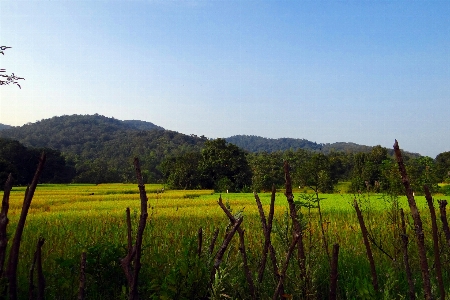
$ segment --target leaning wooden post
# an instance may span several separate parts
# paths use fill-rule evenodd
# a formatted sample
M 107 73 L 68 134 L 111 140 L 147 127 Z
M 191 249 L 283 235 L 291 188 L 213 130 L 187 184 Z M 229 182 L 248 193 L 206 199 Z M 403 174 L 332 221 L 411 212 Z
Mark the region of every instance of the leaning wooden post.
M 330 290 L 329 299 L 332 300 L 336 300 L 337 298 L 337 290 L 338 270 L 338 262 L 339 248 L 339 244 L 334 244 L 333 247 L 330 276 Z
M 363 237 L 363 239 L 366 250 L 367 255 L 370 265 L 372 279 L 372 283 L 375 291 L 378 292 L 379 290 L 377 275 L 374 261 L 373 256 L 368 237 L 368 231 L 365 225 L 365 223 L 360 209 L 356 199 L 355 198 L 353 205 L 356 211 L 358 219 L 361 229 Z
M 3 272 L 5 259 L 8 240 L 7 233 L 7 226 L 9 221 L 7 216 L 9 208 L 9 198 L 13 180 L 12 174 L 9 175 L 4 187 L 4 193 L 2 202 L 2 206 L 0 214 L 0 274 L 4 273 Z
M 45 279 L 43 274 L 42 263 L 42 247 L 45 241 L 45 239 L 43 238 L 39 238 L 36 251 L 36 260 L 37 270 L 38 290 L 38 295 L 36 299 L 41 300 L 45 299 Z
M 141 204 L 141 212 L 136 238 L 135 245 L 130 248 L 131 224 L 129 212 L 129 208 L 127 208 L 127 222 L 128 244 L 128 252 L 126 257 L 121 260 L 121 265 L 126 276 L 129 288 L 129 299 L 132 300 L 138 299 L 138 277 L 141 266 L 142 243 L 144 230 L 145 230 L 146 222 L 148 216 L 147 207 L 147 198 L 138 158 L 134 158 L 134 163 L 140 196 Z
M 414 300 L 415 298 L 415 290 L 413 278 L 411 269 L 409 261 L 408 246 L 408 237 L 406 233 L 406 225 L 404 212 L 402 208 L 400 209 L 401 219 L 401 226 L 402 234 L 401 232 L 402 245 L 403 255 L 405 267 L 405 270 L 408 282 L 409 288 L 409 298 L 410 300 Z
M 86 252 L 82 252 L 80 266 L 79 286 L 78 296 L 78 300 L 83 300 L 85 299 L 86 285 L 86 272 L 85 274 L 86 266 Z
M 425 245 L 423 227 L 418 208 L 417 207 L 407 174 L 400 149 L 397 140 L 395 140 L 394 149 L 401 176 L 411 213 L 414 223 L 417 244 L 419 256 L 420 265 L 422 276 L 425 299 L 430 300 L 432 299 L 431 286 L 428 263 L 427 261 Z
M 226 250 L 234 235 L 241 224 L 243 220 L 243 217 L 239 217 L 241 218 L 237 219 L 230 231 L 227 233 L 223 242 L 216 255 L 215 255 L 213 267 L 211 271 L 210 278 L 210 280 L 211 286 L 214 282 L 215 276 L 218 269 L 221 263 Z
M 447 201 L 445 200 L 438 200 L 440 211 L 440 216 L 444 233 L 445 233 L 447 243 L 450 248 L 450 231 L 447 219 L 446 211 Z
M 300 238 L 300 236 L 294 233 L 294 237 L 289 248 L 281 271 L 279 280 L 276 289 L 272 298 L 274 300 L 278 298 L 280 291 L 280 290 L 283 286 L 283 282 L 286 275 L 287 269 L 289 265 L 289 262 L 296 245 Z
M 262 283 L 268 255 L 269 249 L 273 249 L 270 236 L 271 236 L 272 227 L 274 212 L 275 195 L 276 191 L 274 184 L 272 188 L 271 200 L 269 214 L 267 221 L 265 215 L 259 196 L 255 191 L 254 195 L 257 205 L 261 221 L 263 231 L 265 240 L 260 265 L 258 272 L 258 281 L 260 284 Z M 271 259 L 275 261 L 274 272 L 276 281 L 280 281 L 278 269 L 276 262 L 276 258 L 274 250 L 270 251 Z M 284 291 L 281 286 L 280 294 L 284 294 Z
M 17 268 L 18 264 L 19 254 L 21 239 L 25 225 L 26 220 L 33 196 L 41 174 L 43 170 L 46 158 L 45 152 L 44 154 L 43 152 L 40 158 L 38 166 L 32 181 L 26 190 L 21 213 L 16 230 L 10 252 L 8 260 L 8 264 L 6 272 L 6 276 L 8 281 L 9 299 L 12 300 L 17 300 Z
M 200 259 L 202 251 L 202 246 L 203 234 L 202 227 L 200 227 L 198 231 L 198 241 L 197 254 Z
M 294 240 L 298 235 L 297 253 L 301 279 L 306 284 L 307 275 L 306 270 L 306 257 L 304 249 L 303 234 L 302 228 L 298 218 L 297 212 L 294 201 L 294 196 L 292 192 L 292 187 L 290 173 L 289 169 L 289 165 L 286 160 L 284 163 L 285 183 L 285 195 L 287 199 L 289 206 L 290 216 L 292 220 L 293 226 L 293 236 Z
M 243 263 L 244 271 L 247 281 L 249 288 L 250 295 L 252 299 L 256 299 L 256 291 L 253 280 L 252 276 L 252 272 L 251 272 L 249 267 L 248 262 L 245 246 L 244 234 L 244 230 L 242 228 L 238 227 L 237 226 L 237 231 L 239 235 L 240 243 L 239 250 L 243 259 Z M 222 201 L 222 199 L 220 195 L 218 203 L 229 219 L 232 225 L 234 225 L 237 221 L 233 215 L 231 213 L 225 206 Z
M 436 276 L 438 283 L 440 295 L 440 300 L 445 300 L 445 291 L 443 279 L 442 274 L 442 270 L 440 257 L 440 253 L 438 239 L 438 230 L 436 218 L 436 214 L 433 202 L 433 199 L 429 190 L 428 186 L 424 185 L 425 196 L 430 212 L 430 214 L 432 225 L 433 249 L 434 251 L 435 262 Z

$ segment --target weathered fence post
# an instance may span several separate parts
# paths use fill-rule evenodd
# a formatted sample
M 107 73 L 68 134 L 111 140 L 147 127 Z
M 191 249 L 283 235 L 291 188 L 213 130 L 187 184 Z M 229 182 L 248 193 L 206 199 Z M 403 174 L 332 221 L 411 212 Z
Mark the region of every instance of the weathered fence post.
M 431 286 L 428 264 L 426 254 L 424 234 L 421 218 L 414 197 L 413 193 L 407 174 L 400 149 L 396 139 L 394 145 L 394 150 L 402 180 L 410 209 L 412 217 L 414 222 L 416 238 L 419 256 L 420 265 L 422 276 L 425 299 L 430 300 L 432 299 Z

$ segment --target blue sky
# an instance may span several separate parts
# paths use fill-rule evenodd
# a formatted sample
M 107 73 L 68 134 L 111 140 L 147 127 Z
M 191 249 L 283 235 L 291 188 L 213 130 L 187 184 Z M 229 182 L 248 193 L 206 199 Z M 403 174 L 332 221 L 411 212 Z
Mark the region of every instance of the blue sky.
M 99 114 L 120 119 L 137 119 L 152 122 L 167 129 L 214 138 L 243 134 L 275 138 L 285 137 L 302 138 L 322 143 L 345 142 L 392 147 L 395 138 L 405 150 L 433 157 L 450 149 L 450 1 L 9 1 L 1 0 L 0 5 L 0 44 L 11 46 L 0 59 L 0 67 L 26 78 L 20 90 L 14 86 L 0 87 L 0 124 L 21 125 L 57 115 L 84 114 Z

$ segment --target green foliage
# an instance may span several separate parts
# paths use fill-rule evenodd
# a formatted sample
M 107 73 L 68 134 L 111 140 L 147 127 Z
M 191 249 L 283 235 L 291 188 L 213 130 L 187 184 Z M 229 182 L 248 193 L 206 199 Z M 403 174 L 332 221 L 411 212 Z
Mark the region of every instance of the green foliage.
M 197 240 L 191 237 L 184 237 L 181 242 L 181 246 L 180 250 L 175 257 L 153 257 L 157 261 L 158 267 L 151 269 L 147 269 L 143 265 L 143 275 L 147 278 L 152 278 L 149 282 L 143 285 L 146 294 L 150 295 L 150 299 L 206 299 L 208 294 L 209 270 L 210 265 L 208 256 L 204 256 L 198 257 L 196 248 Z M 160 269 L 167 269 L 167 273 L 161 273 Z M 164 267 L 165 264 L 170 265 L 170 268 Z
M 450 196 L 450 185 L 444 185 L 441 189 L 442 193 L 447 196 Z
M 179 155 L 166 157 L 158 168 L 163 173 L 167 183 L 171 188 L 186 189 L 193 189 L 198 188 L 209 189 L 213 189 L 219 192 L 234 191 L 242 191 L 251 185 L 251 170 L 244 152 L 233 144 L 227 144 L 225 140 L 221 139 L 206 141 L 204 146 L 200 152 L 189 152 Z
M 201 155 L 200 152 L 189 152 L 176 156 L 168 156 L 164 159 L 159 167 L 169 187 L 175 189 L 194 189 L 199 188 L 200 184 L 200 176 L 198 168 L 199 163 L 201 159 Z
M 283 152 L 274 152 L 270 153 L 262 152 L 257 154 L 249 154 L 247 157 L 252 170 L 252 187 L 254 191 L 260 192 L 261 190 L 266 191 L 270 191 L 273 185 L 278 187 L 284 184 L 283 157 Z
M 380 189 L 380 184 L 383 180 L 382 176 L 383 166 L 383 162 L 389 159 L 388 153 L 387 149 L 380 146 L 376 146 L 372 148 L 371 153 L 358 153 L 353 156 L 353 163 L 351 185 L 351 191 L 353 192 L 364 191 L 370 189 L 379 193 Z
M 126 240 L 125 207 L 131 207 L 133 229 L 137 226 L 139 204 L 136 184 L 69 185 L 39 185 L 35 195 L 22 242 L 19 270 L 19 292 L 27 296 L 29 264 L 33 256 L 37 237 L 42 236 L 46 238 L 43 250 L 43 265 L 47 286 L 46 295 L 48 299 L 75 299 L 77 295 L 80 257 L 83 250 L 88 252 L 87 292 L 90 299 L 123 299 L 127 296 L 122 269 L 118 265 L 118 260 L 126 255 L 123 245 Z M 239 251 L 239 240 L 236 235 L 230 244 L 213 285 L 213 289 L 209 291 L 209 278 L 212 260 L 223 240 L 229 221 L 217 204 L 218 194 L 213 194 L 209 191 L 181 191 L 167 190 L 162 194 L 156 193 L 163 185 L 146 185 L 151 209 L 148 226 L 145 230 L 139 288 L 140 299 L 207 299 L 216 296 L 225 299 L 249 299 L 248 288 L 242 269 L 242 258 Z M 357 219 L 350 203 L 353 199 L 352 195 L 325 194 L 320 203 L 330 244 L 340 243 L 339 264 L 338 299 L 402 299 L 400 295 L 406 295 L 408 286 L 405 278 L 401 252 L 396 243 L 390 241 L 399 237 L 393 218 L 398 207 L 409 208 L 405 196 L 385 199 L 378 194 L 363 194 L 362 207 L 367 225 L 378 243 L 381 239 L 385 250 L 396 255 L 395 261 L 388 258 L 377 248 L 373 248 L 380 286 L 380 294 L 375 294 L 371 285 L 369 264 L 367 260 Z M 318 211 L 315 195 L 294 193 L 299 217 L 303 229 L 308 271 L 312 280 L 308 290 L 314 299 L 328 299 L 329 265 L 321 243 Z M 238 217 L 245 206 L 244 221 L 241 225 L 245 232 L 245 241 L 249 264 L 254 276 L 258 269 L 264 239 L 261 228 L 260 218 L 253 194 L 229 193 L 224 200 L 226 207 L 233 207 L 232 214 Z M 272 242 L 280 265 L 286 257 L 286 251 L 292 240 L 292 223 L 283 192 L 279 191 L 276 196 Z M 295 299 L 303 299 L 296 252 L 289 265 L 285 280 L 285 291 Z M 412 239 L 409 247 L 416 286 L 418 293 L 417 298 L 421 297 L 421 276 L 413 237 L 414 229 L 408 217 L 407 235 Z M 272 266 L 269 260 L 262 284 L 257 284 L 260 299 L 271 299 L 277 283 L 273 277 Z M 12 232 L 21 209 L 24 187 L 16 188 L 11 191 L 10 222 L 8 233 Z M 427 233 L 431 225 L 424 197 L 419 195 L 416 199 Z M 445 282 L 449 282 L 449 251 L 443 246 L 442 251 Z M 221 228 L 214 252 L 210 255 L 208 250 L 212 235 L 217 226 Z M 203 228 L 203 250 L 200 259 L 197 254 L 197 232 L 199 227 Z M 268 211 L 271 193 L 261 193 L 260 197 L 264 210 Z M 431 235 L 426 235 L 427 250 L 432 251 Z M 444 200 L 450 197 L 440 196 Z
M 436 168 L 434 160 L 431 157 L 423 156 L 415 159 L 411 159 L 408 163 L 406 167 L 407 171 L 411 184 L 413 190 L 417 193 L 424 194 L 423 186 L 427 185 L 432 193 L 437 192 L 439 188 L 437 183 L 440 183 L 440 178 L 436 174 Z
M 436 168 L 436 175 L 441 182 L 449 182 L 450 184 L 450 151 L 446 152 L 444 152 L 437 155 L 435 160 Z
M 231 192 L 240 191 L 246 187 L 251 185 L 251 169 L 249 165 L 244 151 L 232 144 L 227 143 L 224 139 L 218 139 L 206 141 L 201 153 L 202 157 L 199 164 L 199 169 L 201 181 L 200 182 L 201 187 L 207 189 L 212 189 L 223 192 L 227 190 Z
M 86 250 L 86 284 L 87 288 L 86 292 L 86 296 L 90 298 L 98 298 L 105 297 L 109 299 L 118 299 L 123 293 L 123 288 L 127 284 L 125 276 L 119 262 L 119 259 L 125 257 L 126 253 L 125 247 L 121 245 L 116 245 L 106 241 L 90 245 Z M 55 259 L 58 269 L 56 273 L 56 282 L 63 287 L 68 287 L 77 284 L 67 279 L 77 275 L 79 271 L 80 261 L 79 257 L 65 258 L 60 257 Z M 66 276 L 70 274 L 72 276 Z
M 74 175 L 75 171 L 73 167 L 66 163 L 66 161 L 59 151 L 43 148 L 45 149 L 39 149 L 27 148 L 20 143 L 9 139 L 0 138 L 0 182 L 2 183 L 0 188 L 2 188 L 10 172 L 13 176 L 15 185 L 26 185 L 31 182 L 38 164 L 41 153 L 45 152 L 47 156 L 46 165 L 40 178 L 40 182 L 49 183 L 66 183 L 71 181 Z
M 305 186 L 311 188 L 316 193 L 320 192 L 324 193 L 333 191 L 333 187 L 337 182 L 337 178 L 332 177 L 333 173 L 331 173 L 331 165 L 328 157 L 323 154 L 319 153 L 315 153 L 307 159 L 307 160 L 300 164 L 294 172 L 295 175 L 299 180 L 301 186 Z
M 396 196 L 404 194 L 404 187 L 401 181 L 401 175 L 399 171 L 397 162 L 392 159 L 384 159 L 380 167 L 381 171 L 381 176 L 380 180 L 381 190 L 385 193 L 391 196 Z

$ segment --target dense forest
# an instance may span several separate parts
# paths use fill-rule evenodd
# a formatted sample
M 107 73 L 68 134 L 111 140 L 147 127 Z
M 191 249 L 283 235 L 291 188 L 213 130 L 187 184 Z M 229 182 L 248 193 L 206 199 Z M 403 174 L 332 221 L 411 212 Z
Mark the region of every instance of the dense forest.
M 290 150 L 297 150 L 299 149 L 308 150 L 325 154 L 329 154 L 333 152 L 339 152 L 354 153 L 363 152 L 367 153 L 371 151 L 373 147 L 359 144 L 346 142 L 324 143 L 317 143 L 305 139 L 283 138 L 273 139 L 250 135 L 236 135 L 231 137 L 226 138 L 226 141 L 235 145 L 249 152 L 272 152 Z M 421 154 L 407 152 L 407 155 L 411 157 L 419 157 Z M 393 149 L 388 149 L 388 153 L 392 156 L 394 155 Z
M 74 166 L 76 170 L 76 175 L 71 181 L 96 183 L 107 182 L 130 182 L 134 177 L 132 165 L 133 157 L 137 156 L 141 159 L 142 167 L 146 170 L 143 175 L 147 181 L 154 182 L 162 179 L 162 173 L 156 168 L 167 154 L 177 155 L 189 151 L 200 150 L 206 138 L 185 135 L 164 129 L 149 122 L 137 121 L 123 121 L 98 115 L 73 115 L 67 116 L 55 117 L 19 127 L 15 127 L 0 131 L 0 137 L 10 138 L 18 141 L 27 147 L 38 148 L 44 147 L 58 150 L 63 154 L 68 164 Z
M 26 185 L 30 183 L 34 175 L 41 153 L 44 151 L 47 155 L 46 168 L 41 176 L 41 181 L 49 183 L 64 183 L 71 182 L 75 175 L 75 168 L 67 164 L 65 159 L 58 150 L 46 148 L 27 148 L 17 141 L 3 138 L 0 138 L 0 182 L 2 182 L 1 186 L 2 188 L 10 172 L 13 176 L 15 184 L 20 185 Z
M 338 181 L 351 181 L 351 191 L 359 191 L 370 187 L 382 191 L 396 191 L 399 187 L 397 170 L 395 166 L 391 150 L 379 146 L 371 147 L 348 143 L 320 144 L 302 139 L 269 139 L 253 136 L 236 136 L 225 139 L 210 140 L 203 136 L 187 135 L 164 129 L 149 122 L 139 121 L 123 121 L 98 115 L 74 115 L 55 117 L 19 127 L 12 127 L 0 130 L 1 145 L 0 158 L 0 179 L 4 179 L 10 171 L 17 175 L 17 184 L 26 184 L 36 164 L 38 155 L 44 149 L 54 157 L 54 165 L 47 164 L 47 173 L 51 168 L 55 174 L 43 176 L 43 182 L 76 182 L 83 183 L 130 182 L 134 180 L 132 161 L 135 156 L 140 158 L 145 182 L 162 182 L 173 188 L 182 189 L 206 188 L 221 191 L 250 191 L 270 190 L 272 184 L 282 187 L 284 180 L 282 166 L 285 159 L 291 164 L 294 185 L 319 191 L 333 191 Z M 450 162 L 450 152 L 441 153 L 435 159 L 405 152 L 405 157 L 409 172 L 417 190 L 425 183 L 437 190 L 437 183 L 449 180 Z

